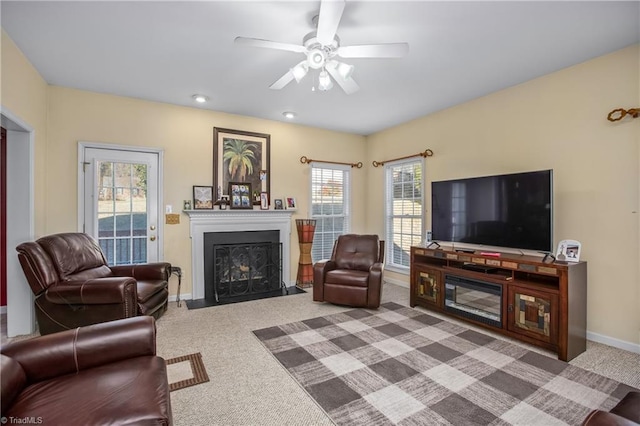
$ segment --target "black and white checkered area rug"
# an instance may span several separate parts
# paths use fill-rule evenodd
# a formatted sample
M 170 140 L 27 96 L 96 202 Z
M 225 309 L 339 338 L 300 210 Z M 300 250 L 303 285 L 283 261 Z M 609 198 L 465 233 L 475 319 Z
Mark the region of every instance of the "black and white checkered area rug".
M 376 311 L 359 309 L 284 325 L 253 331 L 256 336 L 329 416 L 337 425 L 428 425 L 432 424 L 535 425 L 580 424 L 590 411 L 597 408 L 608 410 L 633 388 L 613 380 L 530 350 L 522 346 L 489 336 L 395 303 L 385 303 Z

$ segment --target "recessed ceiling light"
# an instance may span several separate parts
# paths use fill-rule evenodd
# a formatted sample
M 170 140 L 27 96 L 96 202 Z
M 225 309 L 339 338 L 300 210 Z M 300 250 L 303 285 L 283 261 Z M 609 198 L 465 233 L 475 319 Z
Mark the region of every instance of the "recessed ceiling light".
M 282 113 L 285 118 L 290 120 L 295 118 L 298 115 L 295 112 L 287 111 Z
M 194 94 L 192 97 L 196 102 L 201 103 L 207 102 L 209 99 L 208 97 L 204 95 Z

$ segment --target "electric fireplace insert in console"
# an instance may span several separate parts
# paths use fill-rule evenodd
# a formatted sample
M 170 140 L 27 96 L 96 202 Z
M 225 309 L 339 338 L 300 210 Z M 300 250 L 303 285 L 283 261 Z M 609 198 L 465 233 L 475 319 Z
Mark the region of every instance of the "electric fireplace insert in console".
M 444 307 L 445 311 L 489 325 L 500 328 L 502 327 L 502 320 L 501 316 L 502 308 L 502 285 L 495 284 L 473 279 L 446 274 L 445 277 L 445 300 Z

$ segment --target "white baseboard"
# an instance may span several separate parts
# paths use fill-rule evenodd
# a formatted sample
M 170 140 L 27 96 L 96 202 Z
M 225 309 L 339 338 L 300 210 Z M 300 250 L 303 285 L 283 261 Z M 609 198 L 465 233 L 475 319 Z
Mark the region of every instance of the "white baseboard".
M 7 312 L 7 306 L 5 305 L 6 306 L 1 306 L 0 309 L 0 314 L 6 314 Z
M 192 300 L 192 295 L 190 294 L 181 294 L 180 296 L 180 300 L 183 301 L 188 300 Z M 176 302 L 177 297 L 175 296 L 177 295 L 171 295 L 168 297 L 168 301 L 171 302 Z
M 587 339 L 591 341 L 603 344 L 635 353 L 640 353 L 640 344 L 625 341 L 604 335 L 592 332 L 587 331 Z M 384 281 L 402 287 L 409 288 L 409 284 L 407 282 L 386 277 L 385 276 Z
M 636 353 L 640 353 L 640 344 L 625 341 L 604 335 L 597 333 L 587 331 L 587 339 L 592 341 L 625 350 L 631 352 Z

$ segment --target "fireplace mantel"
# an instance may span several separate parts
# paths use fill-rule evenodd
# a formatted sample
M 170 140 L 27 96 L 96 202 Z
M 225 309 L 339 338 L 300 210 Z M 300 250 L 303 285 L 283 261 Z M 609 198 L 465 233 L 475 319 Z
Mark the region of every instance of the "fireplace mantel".
M 204 234 L 211 232 L 238 232 L 249 231 L 278 230 L 282 246 L 283 278 L 288 287 L 290 274 L 290 245 L 291 221 L 293 210 L 230 210 L 185 210 L 184 213 L 188 215 L 190 220 L 190 235 L 192 242 L 192 299 L 201 299 L 205 298 L 204 259 Z

